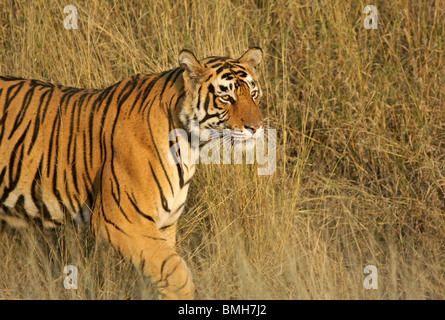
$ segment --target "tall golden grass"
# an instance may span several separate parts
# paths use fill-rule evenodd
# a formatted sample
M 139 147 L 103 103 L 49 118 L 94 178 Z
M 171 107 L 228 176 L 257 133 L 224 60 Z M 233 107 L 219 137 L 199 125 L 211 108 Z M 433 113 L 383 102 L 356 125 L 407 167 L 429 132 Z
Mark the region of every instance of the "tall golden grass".
M 177 66 L 177 55 L 182 48 L 192 49 L 200 59 L 210 55 L 240 56 L 249 46 L 261 46 L 266 54 L 259 71 L 264 95 L 262 111 L 278 134 L 277 167 L 274 175 L 258 176 L 255 165 L 200 165 L 191 188 L 186 213 L 181 217 L 178 249 L 193 272 L 199 299 L 445 299 L 445 293 L 445 23 L 444 1 L 375 1 L 379 17 L 377 30 L 364 29 L 364 1 L 192 1 L 138 0 L 122 1 L 0 0 L 0 74 L 33 78 L 76 87 L 103 88 L 133 74 L 159 72 Z M 35 229 L 20 232 L 3 225 L 0 237 L 0 299 L 135 299 L 156 297 L 154 287 L 109 247 L 68 226 L 52 232 Z M 79 273 L 78 290 L 66 290 L 63 286 L 63 267 L 69 264 L 77 266 Z M 78 30 L 64 29 L 64 7 L 70 4 L 77 6 L 79 18 Z M 376 265 L 378 272 L 378 289 L 364 289 L 365 265 Z

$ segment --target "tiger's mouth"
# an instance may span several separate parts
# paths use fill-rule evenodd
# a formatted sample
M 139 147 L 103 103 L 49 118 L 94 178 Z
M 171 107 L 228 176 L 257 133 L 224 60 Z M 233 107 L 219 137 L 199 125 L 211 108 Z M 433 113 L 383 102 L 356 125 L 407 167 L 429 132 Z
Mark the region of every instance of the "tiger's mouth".
M 214 127 L 209 127 L 204 129 L 200 129 L 197 135 L 199 136 L 200 146 L 203 146 L 210 142 L 217 143 L 227 144 L 229 146 L 236 147 L 242 145 L 248 148 L 253 147 L 257 139 L 263 139 L 264 133 L 264 128 L 263 126 L 255 128 L 244 127 L 243 129 L 233 129 L 227 126 L 217 129 Z
M 248 128 L 244 128 L 243 130 L 235 129 L 224 129 L 222 133 L 221 132 L 220 137 L 224 143 L 230 143 L 231 147 L 235 147 L 241 144 L 245 145 L 245 147 L 253 147 L 255 140 L 261 137 L 265 129 L 261 128 L 255 130 Z

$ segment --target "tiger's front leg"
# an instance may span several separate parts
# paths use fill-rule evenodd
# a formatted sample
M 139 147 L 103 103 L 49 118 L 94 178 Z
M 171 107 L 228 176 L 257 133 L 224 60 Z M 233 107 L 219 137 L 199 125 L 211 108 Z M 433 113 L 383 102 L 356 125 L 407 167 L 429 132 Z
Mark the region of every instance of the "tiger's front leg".
M 171 233 L 167 235 L 158 229 L 153 218 L 143 211 L 143 206 L 138 206 L 136 198 L 129 192 L 120 190 L 120 199 L 116 196 L 117 190 L 111 190 L 113 183 L 103 181 L 102 190 L 97 199 L 92 218 L 92 227 L 95 233 L 104 237 L 123 255 L 125 259 L 141 269 L 145 275 L 150 277 L 156 284 L 163 299 L 194 299 L 194 286 L 190 272 L 185 262 L 177 253 L 171 245 L 174 241 Z
M 160 230 L 163 235 L 166 239 L 168 244 L 174 249 L 176 244 L 177 223 L 178 222 L 173 223 L 173 224 L 163 228 Z

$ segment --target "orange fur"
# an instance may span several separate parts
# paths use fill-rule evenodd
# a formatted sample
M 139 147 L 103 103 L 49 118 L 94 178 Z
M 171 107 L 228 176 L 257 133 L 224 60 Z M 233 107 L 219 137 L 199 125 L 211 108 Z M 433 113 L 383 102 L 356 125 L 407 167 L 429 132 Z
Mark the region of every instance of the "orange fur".
M 259 108 L 260 91 L 253 69 L 262 59 L 262 51 L 254 47 L 237 60 L 212 56 L 199 62 L 190 51 L 184 50 L 179 55 L 180 68 L 153 75 L 135 75 L 103 90 L 87 90 L 58 86 L 34 80 L 0 77 L 0 219 L 12 222 L 39 221 L 45 226 L 59 225 L 67 218 L 89 224 L 94 233 L 104 237 L 128 260 L 138 266 L 156 282 L 163 297 L 167 299 L 188 299 L 194 297 L 194 288 L 190 273 L 184 261 L 174 250 L 177 220 L 184 208 L 189 184 L 195 170 L 194 165 L 174 164 L 167 160 L 171 144 L 167 135 L 174 128 L 190 129 L 189 121 L 200 121 L 200 128 L 232 129 L 259 128 L 263 122 Z

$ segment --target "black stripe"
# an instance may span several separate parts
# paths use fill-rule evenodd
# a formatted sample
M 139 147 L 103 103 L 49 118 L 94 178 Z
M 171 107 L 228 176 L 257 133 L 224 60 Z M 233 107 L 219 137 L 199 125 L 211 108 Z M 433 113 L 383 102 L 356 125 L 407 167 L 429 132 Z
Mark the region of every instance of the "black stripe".
M 207 113 L 203 119 L 202 118 L 201 123 L 204 123 L 212 118 L 218 118 L 219 120 L 219 113 L 211 114 Z
M 151 105 L 147 116 L 148 122 L 148 126 L 151 139 L 152 142 L 158 158 L 162 169 L 169 184 L 172 194 L 173 196 L 174 194 L 173 187 L 165 168 L 161 157 L 157 146 L 154 140 L 154 136 L 153 132 L 151 128 L 151 124 L 149 120 L 149 118 L 151 110 Z
M 19 110 L 20 110 L 18 114 L 15 119 L 13 127 L 9 135 L 8 139 L 11 139 L 15 132 L 20 126 L 22 123 L 24 119 L 29 106 L 31 103 L 34 93 L 35 88 L 33 87 L 29 90 L 28 90 L 24 97 L 23 102 Z
M 40 100 L 39 106 L 37 112 L 36 118 L 34 122 L 34 129 L 30 144 L 28 150 L 27 154 L 29 155 L 32 149 L 37 138 L 38 133 L 40 128 L 40 118 L 41 106 L 42 108 L 44 98 L 49 94 L 48 101 L 47 99 L 46 109 L 52 97 L 53 92 L 53 88 L 49 89 L 51 90 L 46 91 L 41 95 Z M 42 122 L 43 124 L 43 120 L 42 118 Z
M 165 211 L 169 212 L 172 211 L 168 208 L 168 204 L 163 192 L 162 188 L 157 178 L 150 162 L 149 161 L 149 165 L 153 176 L 155 180 L 155 181 L 160 193 L 162 206 Z
M 9 161 L 9 185 L 5 189 L 2 196 L 0 198 L 0 203 L 4 202 L 7 198 L 12 190 L 14 190 L 17 184 L 20 177 L 22 167 L 22 163 L 24 148 L 23 142 L 29 129 L 31 122 L 29 122 L 25 130 L 15 145 L 11 153 L 11 157 Z M 18 159 L 17 163 L 15 163 L 15 159 L 18 153 L 20 153 Z
M 103 205 L 102 204 L 101 214 L 105 222 L 111 225 L 117 230 L 129 237 L 131 236 L 129 235 L 124 231 L 117 225 L 106 217 L 103 209 Z M 108 230 L 106 230 L 108 234 L 108 239 L 110 242 L 110 236 L 108 232 Z
M 125 91 L 125 89 L 127 89 L 131 83 L 129 81 L 125 86 L 121 93 L 118 97 L 118 107 L 116 112 L 116 116 L 113 122 L 113 127 L 112 127 L 110 144 L 111 152 L 111 173 L 117 188 L 118 198 L 119 196 L 118 203 L 120 200 L 120 194 L 121 194 L 119 181 L 115 170 L 114 161 L 114 157 L 115 153 L 114 148 L 114 138 L 116 126 L 118 122 L 118 118 L 120 113 L 121 107 L 123 103 L 128 97 L 131 94 L 132 90 L 128 91 L 125 95 L 126 96 L 122 96 Z
M 70 205 L 72 209 L 70 212 L 77 212 L 78 210 L 75 206 L 73 202 L 72 192 L 71 192 L 69 188 L 70 184 L 68 182 L 67 178 L 67 174 L 66 170 L 63 170 L 63 180 L 65 187 L 65 191 L 68 199 L 69 205 Z
M 232 67 L 232 65 L 226 62 L 227 63 L 225 63 L 220 67 L 217 69 L 216 70 L 216 74 L 218 74 L 222 72 L 224 70 L 228 69 Z
M 247 76 L 247 73 L 244 71 L 234 71 L 235 74 L 244 78 L 248 77 Z
M 120 188 L 120 184 L 118 179 L 117 176 L 114 165 L 114 155 L 115 151 L 114 150 L 114 146 L 112 142 L 111 144 L 111 162 L 110 160 L 111 171 L 112 177 L 116 186 L 117 190 L 118 197 L 117 202 L 120 202 L 120 195 L 121 193 Z
M 135 200 L 132 199 L 128 193 L 129 192 L 126 192 L 127 196 L 131 203 L 138 213 L 142 215 L 142 216 L 155 223 L 155 220 L 149 215 L 147 215 L 141 211 L 139 207 L 137 205 L 135 201 Z
M 134 109 L 142 94 L 142 91 L 140 91 L 137 95 L 135 99 L 134 100 L 132 107 L 131 107 L 128 115 L 130 116 Z
M 184 288 L 185 288 L 185 287 L 187 284 L 189 280 L 189 275 L 188 273 L 185 281 L 184 284 L 176 289 L 176 292 Z
M 4 167 L 0 174 L 0 185 L 2 184 L 6 171 L 6 167 Z
M 159 78 L 157 77 L 153 79 L 145 89 L 141 100 L 141 104 L 139 109 L 139 113 L 143 113 L 143 112 L 148 104 L 149 103 L 152 101 L 148 99 L 147 98 Z M 144 107 L 144 105 L 145 101 L 146 103 Z
M 178 256 L 176 253 L 172 253 L 174 254 L 171 254 L 165 258 L 161 265 L 160 272 L 161 276 L 161 280 L 165 280 L 163 278 L 164 269 L 166 265 L 167 261 L 173 257 Z
M 52 98 L 54 91 L 54 87 L 51 87 L 50 90 L 50 96 L 49 96 L 43 112 L 42 118 L 42 122 L 43 124 L 46 117 L 46 114 L 49 108 L 50 104 L 50 102 Z M 42 99 L 41 104 L 43 101 Z
M 177 269 L 180 266 L 181 262 L 182 261 L 178 261 L 170 271 L 169 273 L 164 276 L 164 270 L 166 261 L 167 261 L 175 254 L 171 254 L 173 255 L 168 256 L 164 261 L 161 267 L 161 279 L 166 282 L 167 282 L 167 280 Z M 176 255 L 177 257 L 177 254 Z M 179 259 L 179 256 L 178 257 Z
M 207 61 L 206 65 L 207 64 L 211 64 L 218 61 L 222 60 L 222 58 L 220 57 L 210 57 L 211 59 Z
M 53 152 L 53 148 L 55 133 L 57 131 L 57 136 L 58 134 L 58 129 L 56 130 L 56 126 L 57 128 L 60 126 L 60 119 L 59 114 L 56 114 L 52 125 L 51 135 L 50 137 L 48 150 L 47 155 L 47 177 L 50 177 L 51 167 L 51 160 Z M 57 158 L 57 149 L 55 153 L 56 155 Z
M 19 212 L 24 211 L 24 205 L 25 199 L 23 194 L 21 194 L 18 198 L 14 206 L 14 209 Z
M 177 223 L 175 222 L 171 224 L 170 225 L 164 226 L 158 229 L 161 231 L 165 230 L 175 225 Z
M 100 213 L 103 218 L 105 222 L 111 225 L 117 230 L 130 237 L 129 235 L 120 228 L 114 223 L 106 217 L 104 207 L 103 198 L 104 200 L 103 193 L 103 183 L 101 183 L 99 189 L 100 187 L 100 194 L 102 195 L 100 198 Z M 103 158 L 104 163 L 106 163 L 107 157 L 107 149 L 105 145 L 104 147 L 104 160 Z M 103 177 L 105 166 L 103 164 L 100 173 L 100 177 Z M 108 230 L 105 225 L 105 229 L 107 233 L 108 240 L 110 241 L 110 235 Z M 93 220 L 92 218 L 91 221 Z
M 184 184 L 184 176 L 183 178 L 184 173 L 181 164 L 180 166 L 180 162 L 176 163 L 176 165 L 178 173 L 179 181 L 179 185 L 181 189 L 183 188 Z M 170 132 L 174 129 L 173 126 L 173 119 L 171 113 L 171 108 L 168 109 L 169 125 L 169 132 Z M 171 150 L 171 148 L 173 145 L 173 141 L 169 141 L 169 150 Z M 178 144 L 179 143 L 177 135 L 175 139 L 176 144 Z
M 41 181 L 40 176 L 41 178 L 41 173 L 43 161 L 43 155 L 42 155 L 38 168 L 35 173 L 31 187 L 31 197 L 35 206 L 40 210 L 41 210 L 42 206 L 42 201 L 41 196 L 38 191 L 38 183 Z
M 143 257 L 143 250 L 141 250 L 141 252 L 139 256 L 140 260 L 139 269 L 140 270 L 144 273 L 145 271 L 145 259 Z
M 52 144 L 55 143 L 54 154 L 54 165 L 53 163 L 54 173 L 52 179 L 52 188 L 54 196 L 56 197 L 62 209 L 63 214 L 66 215 L 68 211 L 66 206 L 61 197 L 60 192 L 58 189 L 57 176 L 58 178 L 59 161 L 58 157 L 59 151 L 59 139 L 61 139 L 61 134 L 54 135 L 55 132 L 59 133 L 61 122 L 61 110 L 59 109 L 57 114 L 56 114 L 50 141 L 50 150 L 52 150 Z M 50 177 L 50 169 L 51 151 L 48 154 L 48 177 Z M 52 142 L 53 139 L 56 142 Z
M 188 185 L 192 180 L 192 177 L 186 181 L 184 185 Z
M 212 93 L 208 93 L 206 97 L 206 99 L 204 103 L 204 109 L 206 113 L 208 112 L 209 104 L 210 104 L 210 100 Z
M 233 67 L 238 68 L 245 71 L 247 70 L 241 65 L 239 64 L 234 64 Z
M 75 148 L 72 153 L 71 150 L 72 141 L 75 140 L 74 129 L 74 122 L 76 109 L 78 109 L 80 113 L 80 108 L 76 108 L 76 106 L 78 102 L 76 99 L 73 103 L 73 107 L 72 114 L 70 117 L 70 123 L 68 141 L 67 147 L 66 149 L 67 153 L 66 158 L 68 163 L 70 163 L 70 158 L 73 157 L 69 155 L 71 155 L 75 152 Z
M 155 237 L 147 235 L 142 235 L 142 236 L 153 240 L 157 240 L 166 241 L 166 239 L 161 237 Z
M 170 73 L 164 83 L 164 85 L 159 95 L 159 97 L 162 97 L 167 87 L 170 82 L 169 81 L 176 72 L 178 72 L 179 68 L 178 69 L 174 69 L 168 72 L 170 72 Z
M 172 86 L 175 82 L 176 83 L 177 78 L 181 75 L 182 75 L 184 70 L 182 68 L 178 68 L 178 72 L 179 71 L 176 75 L 174 79 L 173 79 L 171 83 L 172 83 Z
M 223 66 L 223 62 L 219 62 L 214 64 L 210 67 L 215 68 L 217 68 L 221 66 L 222 64 Z
M 87 175 L 88 181 L 88 185 L 91 186 L 93 185 L 93 182 L 89 173 L 88 162 L 87 156 L 88 154 L 87 150 L 86 137 L 86 133 L 84 130 L 83 135 L 83 149 L 82 147 L 83 153 L 82 151 L 83 155 L 84 168 L 83 166 L 84 171 Z
M 103 146 L 105 142 L 102 140 L 104 140 L 104 136 L 103 134 L 104 130 L 104 126 L 106 117 L 107 114 L 113 98 L 118 88 L 117 84 L 113 89 L 106 102 L 102 116 L 99 133 L 99 138 L 101 142 L 101 146 L 100 150 L 101 158 L 102 160 L 102 156 L 104 153 Z
M 103 100 L 107 97 L 108 93 L 112 90 L 113 87 L 109 87 L 99 92 L 96 99 L 92 102 L 92 105 L 89 117 L 88 127 L 89 139 L 89 162 L 91 169 L 93 166 L 93 143 L 94 139 L 93 134 L 94 128 L 98 125 L 94 122 L 94 118 L 97 106 L 102 104 Z
M 221 79 L 230 80 L 234 79 L 235 78 L 233 74 L 230 72 L 226 73 L 221 76 Z
M 129 219 L 127 215 L 120 204 L 120 202 L 117 198 L 113 188 L 113 180 L 112 182 L 110 178 L 111 189 L 111 193 L 114 200 L 117 206 L 127 221 L 132 224 L 133 222 Z
M 180 106 L 180 102 L 184 101 L 182 99 L 185 95 L 185 91 L 184 91 L 180 93 L 177 100 L 175 104 L 174 110 L 177 111 L 178 107 Z
M 176 210 L 175 213 L 179 212 L 184 206 L 185 206 L 186 202 L 185 200 Z
M 0 120 L 0 125 L 4 123 L 6 120 L 8 113 L 7 111 L 10 105 L 17 95 L 21 90 L 26 82 L 22 81 L 17 84 L 13 85 L 7 89 L 3 111 L 3 115 L 1 119 Z M 1 126 L 0 129 L 1 129 L 0 136 L 0 145 L 1 143 L 3 138 L 4 132 L 6 126 Z M 17 89 L 11 97 L 11 93 L 16 87 Z
M 77 172 L 77 155 L 76 150 L 77 152 L 77 135 L 74 141 L 73 156 L 73 157 L 71 165 L 71 170 L 72 178 L 76 194 L 79 194 L 79 188 Z

